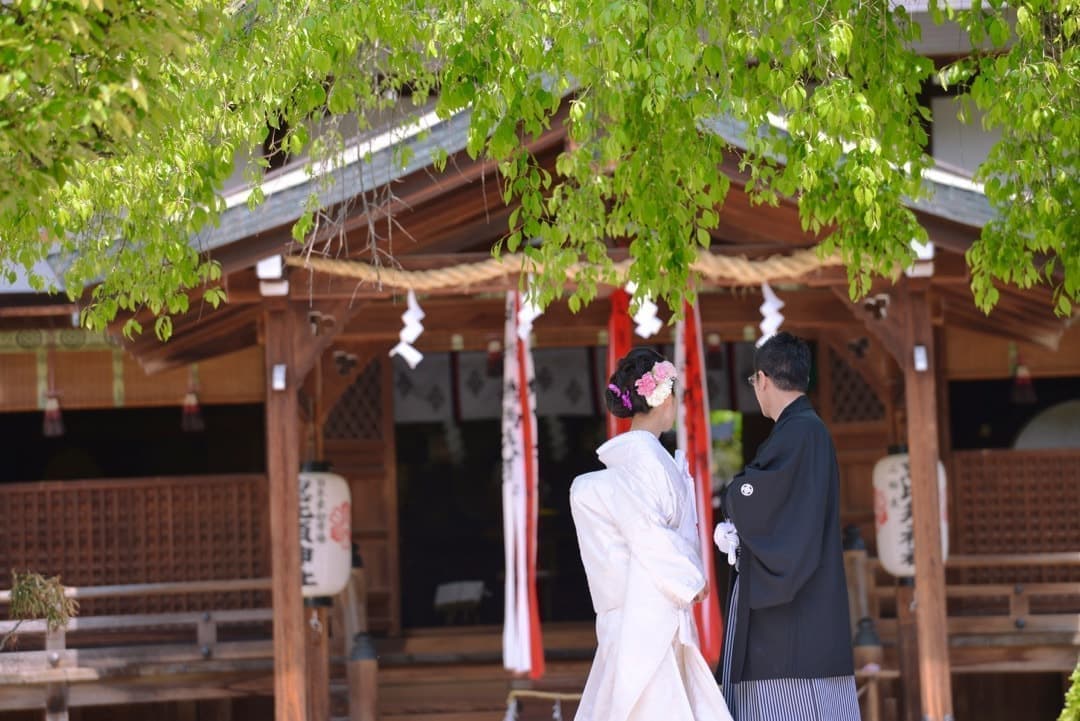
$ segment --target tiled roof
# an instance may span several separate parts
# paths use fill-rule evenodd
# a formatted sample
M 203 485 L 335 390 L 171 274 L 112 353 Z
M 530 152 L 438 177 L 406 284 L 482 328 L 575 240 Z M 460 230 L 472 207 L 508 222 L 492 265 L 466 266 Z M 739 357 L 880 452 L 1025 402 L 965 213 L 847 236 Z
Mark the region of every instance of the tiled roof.
M 926 197 L 905 200 L 908 207 L 972 227 L 980 228 L 997 215 L 979 186 L 967 178 L 940 168 L 934 168 L 923 174 L 922 183 L 926 193 Z M 731 144 L 745 149 L 745 137 L 748 130 L 746 124 L 727 117 L 720 117 L 711 122 L 707 126 Z M 778 158 L 778 162 L 783 162 L 784 158 Z
M 405 126 L 399 126 L 362 140 L 359 146 L 363 152 L 354 152 L 334 173 L 333 183 L 322 183 L 319 178 L 310 176 L 303 167 L 287 168 L 266 178 L 263 185 L 265 201 L 253 210 L 248 209 L 243 192 L 226 197 L 229 206 L 216 224 L 193 236 L 192 243 L 201 250 L 208 251 L 290 224 L 298 219 L 311 192 L 315 190 L 321 207 L 331 206 L 357 196 L 364 190 L 395 181 L 432 164 L 438 150 L 453 154 L 466 148 L 471 111 L 464 111 L 448 119 L 425 123 L 424 134 Z M 924 175 L 923 182 L 928 192 L 927 197 L 908 201 L 909 207 L 973 227 L 982 227 L 995 213 L 978 187 L 963 177 L 943 170 L 936 169 Z M 744 147 L 746 125 L 726 117 L 718 117 L 707 126 L 734 146 Z M 412 149 L 412 157 L 404 168 L 396 162 L 397 154 L 392 140 L 395 133 Z M 50 257 L 51 277 L 62 274 L 63 259 Z M 0 292 L 21 292 L 15 290 L 0 283 Z M 372 148 L 369 163 L 364 160 L 365 148 Z
M 333 171 L 333 183 L 325 184 L 307 174 L 304 168 L 287 169 L 282 173 L 267 178 L 263 185 L 265 200 L 254 210 L 249 210 L 245 201 L 234 205 L 224 212 L 217 227 L 209 228 L 194 240 L 201 250 L 212 250 L 242 239 L 291 223 L 299 218 L 311 193 L 315 189 L 321 207 L 327 207 L 355 197 L 363 192 L 397 180 L 432 164 L 438 150 L 453 154 L 465 149 L 471 112 L 465 111 L 445 120 L 427 124 L 426 134 L 412 132 L 402 144 L 411 148 L 412 156 L 407 165 L 402 166 L 395 160 L 399 157 L 393 145 L 382 142 L 394 133 L 402 134 L 411 132 L 400 128 L 387 130 L 384 134 L 360 142 L 361 153 L 352 152 L 353 159 Z M 274 192 L 272 184 L 286 173 L 302 174 L 302 179 Z M 364 162 L 365 147 L 380 146 L 370 154 L 370 162 Z

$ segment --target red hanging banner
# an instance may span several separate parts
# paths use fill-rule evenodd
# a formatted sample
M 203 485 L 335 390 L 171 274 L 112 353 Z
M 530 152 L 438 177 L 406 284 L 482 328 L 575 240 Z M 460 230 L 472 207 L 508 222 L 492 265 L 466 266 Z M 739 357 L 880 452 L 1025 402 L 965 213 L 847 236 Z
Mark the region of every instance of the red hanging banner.
M 538 485 L 538 468 L 535 402 L 532 386 L 533 370 L 529 342 L 527 338 L 516 343 L 518 367 L 520 381 L 519 386 L 520 400 L 522 409 L 521 430 L 525 459 L 527 581 L 528 597 L 529 651 L 531 659 L 529 674 L 530 679 L 541 679 L 546 671 L 537 592 Z M 515 316 L 521 313 L 521 293 L 515 293 Z
M 620 288 L 615 290 L 610 297 L 610 312 L 608 328 L 607 376 L 602 383 L 606 388 L 607 380 L 615 371 L 618 361 L 622 358 L 631 350 L 632 336 L 631 318 L 629 312 L 630 297 L 625 290 Z M 620 419 L 607 412 L 607 435 L 609 439 L 628 430 L 630 426 L 630 419 Z
M 707 391 L 700 317 L 696 307 L 686 304 L 684 308 L 684 319 L 678 323 L 676 353 L 682 387 L 678 427 L 679 445 L 686 455 L 690 472 L 695 482 L 695 494 L 702 559 L 709 585 L 709 593 L 702 602 L 694 606 L 694 613 L 699 631 L 699 643 L 703 655 L 709 663 L 715 665 L 720 657 L 722 645 L 722 624 L 719 607 L 719 597 L 714 564 L 711 454 L 711 442 Z

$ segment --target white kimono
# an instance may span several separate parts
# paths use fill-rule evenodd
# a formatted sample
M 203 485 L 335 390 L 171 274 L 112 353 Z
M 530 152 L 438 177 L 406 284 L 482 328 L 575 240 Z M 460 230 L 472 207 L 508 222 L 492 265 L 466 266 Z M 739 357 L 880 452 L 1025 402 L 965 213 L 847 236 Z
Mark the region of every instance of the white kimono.
M 705 586 L 697 529 L 693 482 L 679 453 L 675 461 L 651 432 L 631 430 L 604 443 L 596 452 L 608 469 L 577 476 L 570 490 L 571 507 L 596 618 L 598 647 L 574 721 L 732 721 L 711 669 L 700 653 L 691 609 L 694 598 Z

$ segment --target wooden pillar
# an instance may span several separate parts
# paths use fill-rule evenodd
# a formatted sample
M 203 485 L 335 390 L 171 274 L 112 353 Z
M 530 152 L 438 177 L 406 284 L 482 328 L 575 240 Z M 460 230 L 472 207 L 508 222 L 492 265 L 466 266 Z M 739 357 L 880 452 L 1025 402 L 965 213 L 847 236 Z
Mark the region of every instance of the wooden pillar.
M 939 454 L 935 379 L 937 358 L 934 347 L 934 335 L 926 286 L 907 281 L 898 291 L 906 296 L 906 326 L 903 362 L 907 411 L 907 428 L 912 497 L 915 567 L 915 608 L 922 717 L 925 721 L 952 721 L 953 715 L 946 608 L 945 577 L 941 548 L 941 507 L 939 501 L 937 466 Z
M 275 721 L 303 721 L 307 708 L 305 661 L 305 635 L 301 581 L 299 531 L 299 412 L 297 391 L 302 380 L 296 361 L 296 340 L 295 316 L 284 301 L 267 301 L 264 330 L 266 373 L 266 444 L 271 538 L 274 675 Z
M 46 700 L 44 717 L 45 721 L 69 721 L 69 690 L 66 682 L 49 683 L 46 688 Z M 50 663 L 54 668 L 62 663 L 66 648 L 66 631 L 61 628 L 54 631 L 49 631 L 46 636 L 45 647 Z
M 921 704 L 920 693 L 918 648 L 916 627 L 914 613 L 914 588 L 912 578 L 900 579 L 896 588 L 897 644 L 902 714 L 903 721 L 920 721 L 920 710 Z
M 377 721 L 377 683 L 378 665 L 376 652 L 368 631 L 366 603 L 366 582 L 365 571 L 354 546 L 354 564 L 349 584 L 343 594 L 345 601 L 345 628 L 350 650 L 346 665 L 348 688 L 349 721 Z
M 304 610 L 307 618 L 307 627 L 306 631 L 307 647 L 306 659 L 307 663 L 308 712 L 307 721 L 330 721 L 330 670 L 328 624 L 329 599 L 315 598 L 308 601 Z

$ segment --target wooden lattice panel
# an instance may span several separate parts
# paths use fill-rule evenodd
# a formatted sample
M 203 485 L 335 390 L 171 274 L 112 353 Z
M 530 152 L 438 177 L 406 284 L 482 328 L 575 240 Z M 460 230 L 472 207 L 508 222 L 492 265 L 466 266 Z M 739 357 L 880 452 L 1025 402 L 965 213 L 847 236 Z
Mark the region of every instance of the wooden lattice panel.
M 992 554 L 1072 552 L 1080 550 L 1080 450 L 982 450 L 953 452 L 949 477 L 952 500 L 950 514 L 954 552 L 964 554 Z M 968 583 L 1019 583 L 1080 581 L 1080 568 L 1043 566 L 1030 568 L 966 569 L 957 573 L 964 577 L 956 579 Z
M 382 380 L 381 360 L 373 359 L 340 397 L 329 416 L 323 433 L 327 439 L 348 440 L 383 440 L 383 417 L 381 380 Z
M 830 347 L 828 353 L 830 368 L 832 408 L 832 421 L 840 423 L 851 423 L 882 420 L 885 415 L 884 405 L 874 390 L 864 379 L 861 374 L 846 361 L 843 357 Z
M 269 575 L 268 520 L 265 477 L 234 476 L 52 482 L 0 485 L 0 568 L 34 571 L 48 575 L 59 574 L 66 585 L 84 586 L 265 577 Z M 269 596 L 261 592 L 232 593 L 89 600 L 82 602 L 80 615 L 148 613 L 269 606 Z M 0 587 L 9 587 L 10 577 L 0 578 Z

